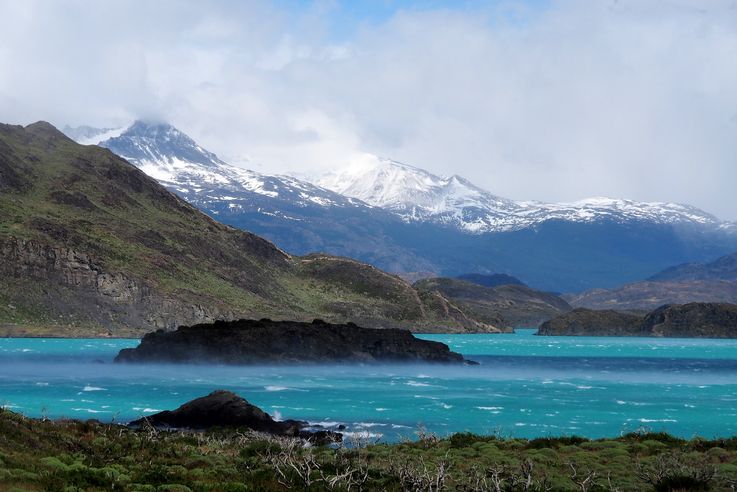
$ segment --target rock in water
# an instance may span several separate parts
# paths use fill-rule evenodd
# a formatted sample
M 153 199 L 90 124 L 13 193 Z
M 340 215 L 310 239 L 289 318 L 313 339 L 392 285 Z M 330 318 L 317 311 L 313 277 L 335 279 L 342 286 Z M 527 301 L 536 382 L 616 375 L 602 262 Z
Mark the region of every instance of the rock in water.
M 158 362 L 236 364 L 273 363 L 404 362 L 463 363 L 464 359 L 460 354 L 450 351 L 446 344 L 416 338 L 407 330 L 362 328 L 352 324 L 331 324 L 316 320 L 311 323 L 263 320 L 245 320 L 181 327 L 171 333 L 161 330 L 145 335 L 137 348 L 120 350 L 115 362 Z
M 690 303 L 681 305 L 664 305 L 643 316 L 609 310 L 602 311 L 578 309 L 560 316 L 541 325 L 538 334 L 543 335 L 633 336 L 700 338 L 737 338 L 737 305 L 724 303 Z
M 173 411 L 165 411 L 133 421 L 128 425 L 135 427 L 150 425 L 157 428 L 204 430 L 216 427 L 223 427 L 246 428 L 259 432 L 283 436 L 304 438 L 309 440 L 322 442 L 329 441 L 336 442 L 342 439 L 341 434 L 325 431 L 312 432 L 301 430 L 309 424 L 304 422 L 292 420 L 276 421 L 268 414 L 239 396 L 233 392 L 222 390 L 217 390 L 204 397 L 198 398 L 188 402 Z
M 719 338 L 737 338 L 737 305 L 725 303 L 691 303 L 682 305 L 665 305 L 653 311 L 646 316 L 643 322 L 643 329 L 654 336 L 680 337 Z
M 593 310 L 582 308 L 578 308 L 541 324 L 537 334 L 542 335 L 589 336 L 648 336 L 641 329 L 643 316 L 611 310 Z

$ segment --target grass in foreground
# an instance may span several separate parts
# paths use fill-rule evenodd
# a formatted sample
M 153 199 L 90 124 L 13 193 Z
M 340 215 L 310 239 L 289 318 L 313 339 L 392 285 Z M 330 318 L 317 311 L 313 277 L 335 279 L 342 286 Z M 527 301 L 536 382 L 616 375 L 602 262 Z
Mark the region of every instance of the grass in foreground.
M 354 442 L 352 447 L 327 448 L 304 448 L 300 442 L 243 432 L 173 433 L 138 431 L 94 421 L 41 421 L 4 410 L 0 411 L 0 491 L 25 490 L 69 491 L 84 490 L 121 490 L 161 492 L 273 490 L 423 490 L 538 491 L 733 490 L 737 482 L 737 438 L 711 441 L 699 439 L 683 440 L 664 434 L 630 434 L 612 440 L 591 440 L 575 437 L 547 438 L 530 440 L 459 434 L 443 439 L 424 434 L 416 441 L 391 445 Z

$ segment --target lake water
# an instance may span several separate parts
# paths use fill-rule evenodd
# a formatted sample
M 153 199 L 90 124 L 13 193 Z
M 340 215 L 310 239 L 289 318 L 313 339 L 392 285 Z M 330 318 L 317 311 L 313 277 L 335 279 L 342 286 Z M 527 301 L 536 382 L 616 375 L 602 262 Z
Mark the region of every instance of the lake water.
M 369 432 L 389 441 L 414 436 L 420 426 L 441 436 L 460 431 L 527 437 L 576 434 L 591 437 L 613 436 L 640 429 L 669 432 L 684 437 L 737 435 L 737 340 L 624 338 L 536 337 L 533 330 L 521 330 L 515 335 L 422 335 L 426 338 L 442 341 L 481 365 L 452 367 L 438 365 L 237 367 L 156 365 L 148 366 L 111 364 L 119 349 L 136 346 L 138 340 L 82 339 L 0 339 L 0 405 L 31 416 L 94 418 L 104 421 L 126 422 L 163 409 L 172 409 L 184 402 L 221 388 L 232 390 L 277 417 L 305 420 L 329 427 L 344 423 L 350 432 Z

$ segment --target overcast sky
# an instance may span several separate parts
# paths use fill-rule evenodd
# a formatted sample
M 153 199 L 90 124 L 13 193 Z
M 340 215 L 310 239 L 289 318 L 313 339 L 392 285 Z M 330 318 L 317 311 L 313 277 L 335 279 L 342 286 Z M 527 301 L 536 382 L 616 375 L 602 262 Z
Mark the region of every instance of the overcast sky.
M 441 174 L 460 174 L 492 192 L 509 198 L 566 201 L 596 195 L 691 203 L 724 218 L 737 221 L 737 2 L 733 0 L 587 0 L 511 2 L 450 1 L 240 2 L 0 0 L 0 121 L 25 124 L 42 119 L 58 125 L 116 126 L 137 118 L 167 120 L 228 161 L 244 162 L 258 171 L 312 173 L 339 168 L 367 153 L 388 157 Z

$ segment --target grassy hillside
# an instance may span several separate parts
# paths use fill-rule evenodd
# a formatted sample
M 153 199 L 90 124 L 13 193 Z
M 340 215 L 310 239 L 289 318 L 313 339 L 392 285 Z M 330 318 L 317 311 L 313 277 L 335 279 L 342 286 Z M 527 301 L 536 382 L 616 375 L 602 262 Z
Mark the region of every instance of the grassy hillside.
M 424 331 L 458 331 L 490 329 L 467 316 L 442 297 L 423 298 L 406 281 L 350 259 L 319 255 L 292 257 L 258 236 L 216 222 L 171 193 L 129 163 L 106 150 L 95 146 L 80 146 L 47 123 L 40 122 L 26 127 L 0 125 L 0 269 L 0 332 L 39 334 L 44 330 L 59 334 L 93 334 L 133 335 L 156 328 L 210 321 L 218 318 L 263 317 L 304 320 L 320 317 L 330 321 L 352 321 L 369 326 L 401 326 Z

